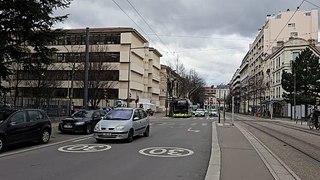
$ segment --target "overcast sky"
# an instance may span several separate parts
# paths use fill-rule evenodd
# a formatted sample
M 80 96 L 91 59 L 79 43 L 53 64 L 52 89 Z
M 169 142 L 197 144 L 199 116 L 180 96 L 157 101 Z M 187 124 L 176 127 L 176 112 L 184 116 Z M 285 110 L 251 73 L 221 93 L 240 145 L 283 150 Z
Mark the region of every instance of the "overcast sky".
M 183 63 L 186 69 L 195 69 L 205 80 L 207 85 L 228 84 L 234 73 L 239 66 L 249 47 L 266 19 L 267 14 L 276 14 L 282 11 L 289 9 L 293 11 L 301 4 L 302 0 L 195 0 L 113 0 L 96 0 L 92 1 L 86 0 L 74 0 L 71 4 L 70 8 L 57 12 L 57 14 L 70 14 L 68 19 L 64 23 L 57 26 L 64 28 L 107 27 L 131 27 L 137 29 L 149 42 L 150 46 L 155 48 L 162 53 L 161 64 L 173 64 L 178 57 L 178 63 Z M 315 8 L 319 9 L 320 5 L 320 0 L 308 0 L 303 2 L 299 10 L 310 10 Z

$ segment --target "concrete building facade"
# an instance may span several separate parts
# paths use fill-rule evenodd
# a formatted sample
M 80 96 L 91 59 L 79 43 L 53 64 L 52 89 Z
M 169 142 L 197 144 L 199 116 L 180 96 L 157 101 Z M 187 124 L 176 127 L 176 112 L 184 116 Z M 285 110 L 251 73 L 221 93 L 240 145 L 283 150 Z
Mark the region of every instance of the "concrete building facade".
M 130 102 L 129 106 L 135 107 L 135 100 L 144 100 L 155 106 L 160 106 L 159 96 L 160 94 L 160 58 L 163 56 L 157 50 L 149 46 L 148 42 L 139 32 L 132 28 L 91 28 L 89 32 L 89 99 L 96 98 L 103 99 L 97 104 L 101 106 L 108 105 L 115 105 L 120 102 L 125 104 L 129 98 Z M 50 82 L 57 82 L 55 87 L 50 89 L 53 95 L 52 98 L 70 99 L 77 106 L 82 106 L 83 96 L 84 65 L 86 40 L 85 29 L 67 29 L 62 31 L 66 33 L 48 46 L 56 48 L 58 50 L 53 57 L 54 61 L 53 65 L 45 72 L 44 76 L 51 77 Z M 27 78 L 23 75 L 19 87 L 20 96 L 31 96 L 27 93 L 34 87 L 28 85 L 27 81 L 34 80 L 31 78 Z M 28 75 L 28 72 L 23 73 Z

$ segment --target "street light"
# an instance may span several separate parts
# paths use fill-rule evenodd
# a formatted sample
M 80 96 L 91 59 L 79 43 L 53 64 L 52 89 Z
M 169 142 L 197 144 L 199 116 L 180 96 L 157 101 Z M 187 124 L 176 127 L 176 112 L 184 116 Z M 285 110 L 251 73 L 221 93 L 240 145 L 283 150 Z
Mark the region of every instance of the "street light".
M 131 97 L 130 96 L 130 82 L 131 66 L 131 50 L 134 49 L 144 49 L 148 48 L 147 46 L 141 47 L 134 47 L 132 48 L 130 43 L 129 53 L 129 57 L 128 72 L 128 83 L 127 87 L 128 85 L 127 94 L 127 107 L 129 107 Z

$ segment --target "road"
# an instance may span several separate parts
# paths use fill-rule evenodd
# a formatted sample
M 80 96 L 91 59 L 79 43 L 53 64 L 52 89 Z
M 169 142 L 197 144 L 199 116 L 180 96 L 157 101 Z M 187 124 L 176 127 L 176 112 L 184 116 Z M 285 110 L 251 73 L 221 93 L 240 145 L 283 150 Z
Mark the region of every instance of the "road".
M 151 133 L 149 137 L 138 137 L 131 143 L 127 143 L 120 141 L 110 141 L 100 144 L 90 136 L 84 135 L 67 135 L 59 134 L 55 128 L 51 142 L 44 146 L 36 144 L 21 145 L 17 147 L 12 147 L 7 151 L 0 154 L 0 158 L 1 180 L 8 180 L 17 179 L 21 180 L 28 179 L 32 180 L 45 179 L 47 180 L 66 179 L 70 180 L 75 179 L 79 180 L 86 179 L 119 179 L 124 180 L 128 179 L 151 180 L 175 179 L 192 180 L 203 180 L 206 174 L 208 164 L 210 156 L 212 123 L 215 120 L 205 118 L 173 119 L 161 118 L 157 119 L 153 118 L 151 121 Z

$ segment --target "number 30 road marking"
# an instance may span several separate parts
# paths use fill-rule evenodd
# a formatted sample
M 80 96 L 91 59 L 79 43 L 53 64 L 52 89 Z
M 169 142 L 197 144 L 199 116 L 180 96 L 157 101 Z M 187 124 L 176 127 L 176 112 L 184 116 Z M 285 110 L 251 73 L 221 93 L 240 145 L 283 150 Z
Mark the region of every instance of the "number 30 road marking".
M 149 147 L 151 148 L 146 148 L 139 151 L 139 153 L 147 156 L 160 157 L 180 157 L 189 156 L 193 154 L 194 152 L 191 150 L 183 148 L 175 147 Z
M 66 152 L 82 153 L 85 152 L 98 152 L 107 150 L 111 149 L 111 146 L 103 144 L 77 144 L 73 145 L 69 145 L 58 148 L 59 151 Z

